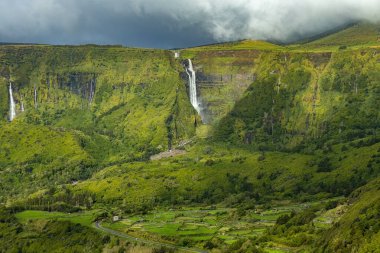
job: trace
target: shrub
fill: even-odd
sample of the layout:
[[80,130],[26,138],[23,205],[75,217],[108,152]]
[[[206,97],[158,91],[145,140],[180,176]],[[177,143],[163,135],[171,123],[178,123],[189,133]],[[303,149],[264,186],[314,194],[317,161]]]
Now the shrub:
[[266,155],[262,154],[258,157],[258,161],[262,161],[265,160],[265,156]]
[[174,249],[162,246],[159,248],[154,248],[152,251],[152,253],[173,253],[174,251]]
[[212,250],[210,249],[212,249],[216,247],[211,241],[207,241],[204,245],[204,248]]
[[215,161],[211,159],[208,159],[205,163],[206,166],[211,166],[215,164]]
[[105,244],[109,243],[110,241],[110,236],[108,235],[104,235],[102,238],[102,243]]
[[318,164],[317,172],[329,172],[333,170],[333,168],[329,158],[328,157],[324,157]]
[[[278,218],[276,221],[277,226],[278,225],[282,225],[285,224],[291,219],[292,215],[291,213],[291,215],[287,214],[283,214],[285,215],[282,215],[279,217]],[[293,215],[294,217],[294,214]]]
[[347,46],[345,45],[341,45],[340,47],[339,45],[339,50],[343,50],[347,49]]
[[337,207],[339,202],[337,201],[330,201],[326,204],[325,209],[328,210],[329,210]]
[[208,146],[204,148],[203,153],[203,154],[208,155],[213,153],[214,152],[212,148],[209,146]]

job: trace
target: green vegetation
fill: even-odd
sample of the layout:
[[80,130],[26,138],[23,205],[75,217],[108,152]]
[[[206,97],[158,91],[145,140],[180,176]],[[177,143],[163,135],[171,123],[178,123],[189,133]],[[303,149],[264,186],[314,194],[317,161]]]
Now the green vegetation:
[[343,30],[338,32],[309,43],[304,44],[299,47],[300,49],[309,50],[331,50],[335,51],[338,50],[355,49],[359,49],[371,47],[379,47],[379,39],[380,31],[379,33],[380,24],[375,25],[367,23],[360,23],[351,26]]
[[358,252],[377,252],[380,239],[380,226],[379,222],[380,214],[380,199],[379,180],[377,179],[352,193],[349,201],[351,205],[345,214],[341,217],[340,221],[325,234],[320,241],[320,252],[350,252],[355,249]]
[[[195,133],[193,111],[187,99],[186,88],[177,74],[181,66],[173,62],[170,54],[165,51],[92,46],[72,47],[28,46],[1,46],[0,51],[0,63],[3,67],[1,72],[0,85],[3,97],[0,112],[4,121],[0,121],[2,130],[0,138],[2,145],[0,152],[0,165],[4,187],[1,191],[18,195],[32,192],[53,181],[52,187],[88,178],[92,173],[110,164],[121,163],[136,160],[147,160],[151,154],[162,151],[184,139],[191,137]],[[16,105],[17,118],[10,124],[5,122],[8,111],[8,80],[12,82],[13,92]],[[21,112],[21,102],[24,106],[25,112]],[[36,102],[34,98],[34,88],[37,94]]]
[[230,50],[234,51],[247,50],[258,50],[263,51],[284,50],[284,47],[270,43],[265,41],[251,40],[243,40],[241,41],[233,42],[216,44],[196,47],[185,49],[182,52],[182,58],[186,57],[187,58],[192,58],[197,54],[201,52],[205,52],[205,53],[209,52],[218,51]]
[[67,221],[47,220],[33,220],[26,223],[19,223],[15,217],[4,209],[0,209],[0,238],[1,250],[4,252],[101,252],[105,245],[110,242],[110,237],[103,236],[89,228],[81,226]]
[[22,223],[24,223],[31,220],[52,219],[60,221],[69,221],[73,223],[79,224],[90,227],[92,224],[100,214],[92,211],[93,212],[76,213],[70,214],[59,212],[52,212],[40,211],[31,210],[27,211],[24,211],[16,214],[15,217]]
[[[311,57],[307,54],[300,53],[289,55],[282,53],[268,53],[261,56],[254,61],[257,69],[253,72],[256,79],[241,96],[230,111],[225,111],[224,115],[217,124],[215,136],[218,140],[225,140],[237,144],[255,145],[257,149],[291,151],[303,151],[309,153],[313,150],[339,142],[343,143],[366,136],[377,138],[376,130],[380,123],[379,114],[377,110],[379,98],[378,86],[380,67],[377,63],[378,57],[372,49],[365,52],[356,51],[344,52],[332,54],[315,54]],[[207,91],[211,95],[205,94],[204,97],[212,96],[211,91]]]
[[[1,45],[0,53],[0,204],[5,205],[0,210],[0,244],[4,252],[68,251],[93,252],[143,251],[148,252],[174,251],[128,240],[94,230],[93,221],[102,221],[104,226],[138,238],[219,252],[376,252],[379,241],[379,225],[380,125],[380,63],[378,26],[362,23],[323,38],[303,44],[279,46],[265,42],[247,40],[185,49],[181,50],[181,59],[175,59],[171,51],[98,46]],[[199,97],[205,116],[203,124],[189,102],[187,78],[183,65],[186,58],[191,58],[196,72]],[[9,81],[12,85],[17,115],[14,121],[8,123],[9,99]],[[122,217],[120,221],[111,221],[114,216]]]
[[[227,208],[213,206],[197,208],[198,207],[186,207],[168,210],[155,210],[146,214],[123,216],[122,220],[115,222],[108,222],[103,224],[104,226],[138,237],[144,238],[186,246],[206,247],[219,248],[225,250],[229,250],[232,245],[242,239],[249,240],[254,240],[258,237],[265,235],[268,231],[272,234],[279,229],[276,224],[281,218],[290,214],[295,217],[292,217],[294,225],[299,226],[301,223],[310,222],[315,218],[311,215],[308,221],[300,221],[295,218],[305,216],[304,212],[309,212],[307,208],[311,206],[314,208],[325,205],[321,202],[312,202],[314,203],[295,204],[291,204],[272,207],[271,209],[265,209],[265,205],[257,205],[255,209]],[[266,242],[259,245],[262,247],[270,250],[269,243]],[[216,240],[218,243],[213,245]],[[295,212],[299,212],[296,216]]]

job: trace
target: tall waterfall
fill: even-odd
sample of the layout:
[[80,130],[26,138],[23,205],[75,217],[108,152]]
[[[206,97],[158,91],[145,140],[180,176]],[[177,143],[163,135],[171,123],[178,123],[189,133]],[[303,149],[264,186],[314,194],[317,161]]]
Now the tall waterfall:
[[192,62],[189,58],[188,60],[188,66],[186,69],[186,73],[188,74],[189,80],[189,91],[190,101],[195,110],[200,114],[201,109],[199,105],[199,103],[197,97],[196,77],[196,76],[195,72],[193,68]]
[[13,120],[16,116],[16,108],[13,96],[12,87],[11,83],[9,83],[9,91],[10,101],[9,118],[10,121],[14,121]]

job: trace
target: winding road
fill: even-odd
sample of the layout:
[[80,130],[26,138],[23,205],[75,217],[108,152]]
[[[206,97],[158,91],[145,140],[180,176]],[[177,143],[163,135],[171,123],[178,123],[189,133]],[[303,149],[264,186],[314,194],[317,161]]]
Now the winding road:
[[118,231],[103,227],[100,222],[95,222],[94,225],[95,228],[104,232],[117,236],[127,239],[131,241],[134,241],[146,244],[152,246],[160,246],[174,249],[186,252],[204,253],[208,253],[208,251],[199,249],[192,248],[188,248],[177,246],[173,244],[157,242],[158,241],[152,241],[145,239],[134,237],[132,236]]

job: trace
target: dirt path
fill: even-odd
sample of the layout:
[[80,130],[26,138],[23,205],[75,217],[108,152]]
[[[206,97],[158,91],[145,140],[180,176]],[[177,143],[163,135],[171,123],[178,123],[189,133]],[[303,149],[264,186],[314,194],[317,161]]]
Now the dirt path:
[[150,157],[150,160],[159,160],[165,158],[172,157],[185,154],[187,152],[184,150],[174,149],[172,150],[171,150],[159,153],[159,154],[154,155]]

